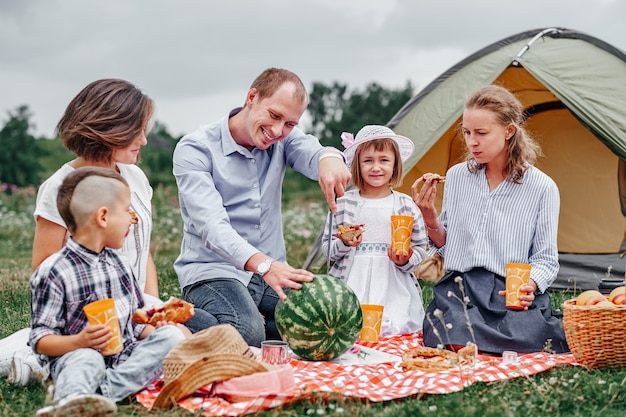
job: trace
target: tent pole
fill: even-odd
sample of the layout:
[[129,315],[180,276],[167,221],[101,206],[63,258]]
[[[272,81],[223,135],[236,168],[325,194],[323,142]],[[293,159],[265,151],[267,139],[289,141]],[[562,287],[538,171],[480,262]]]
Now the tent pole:
[[527,51],[534,42],[549,33],[559,33],[561,29],[555,28],[549,28],[544,30],[543,30],[533,37],[518,53],[512,60],[512,65],[516,66],[520,66],[520,60],[522,59],[522,55]]

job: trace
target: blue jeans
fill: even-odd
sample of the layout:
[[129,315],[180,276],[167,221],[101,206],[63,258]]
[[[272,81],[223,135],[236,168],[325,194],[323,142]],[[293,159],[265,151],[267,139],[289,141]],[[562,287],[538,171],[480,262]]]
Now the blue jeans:
[[257,274],[253,274],[250,282],[247,287],[235,279],[214,279],[202,281],[183,288],[183,298],[194,305],[196,314],[184,324],[194,333],[201,330],[215,325],[228,323],[234,326],[249,345],[259,347],[262,341],[268,339],[280,339],[274,320],[274,309],[279,299],[275,291]]
[[166,355],[174,346],[185,338],[182,332],[175,326],[164,326],[157,329],[147,337],[136,344],[127,360],[120,364],[115,368],[107,368],[103,356],[99,351],[89,348],[81,348],[65,354],[51,364],[51,375],[55,385],[54,400],[58,401],[72,394],[93,394],[97,393],[117,402],[144,389],[148,384],[161,373],[163,360]]

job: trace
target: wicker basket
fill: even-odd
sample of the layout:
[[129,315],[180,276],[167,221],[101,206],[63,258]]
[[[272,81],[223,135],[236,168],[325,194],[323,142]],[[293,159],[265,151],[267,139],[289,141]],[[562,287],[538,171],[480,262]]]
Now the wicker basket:
[[576,306],[576,299],[571,299],[564,302],[563,307],[563,322],[566,338],[570,349],[579,363],[590,369],[606,367],[613,368],[626,368],[626,305],[618,305],[614,307],[596,306]]

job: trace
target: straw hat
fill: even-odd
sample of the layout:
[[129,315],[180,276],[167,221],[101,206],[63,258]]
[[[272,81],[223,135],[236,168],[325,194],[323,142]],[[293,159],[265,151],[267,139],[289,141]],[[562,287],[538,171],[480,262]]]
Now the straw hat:
[[266,364],[256,359],[255,352],[247,344],[236,329],[230,323],[211,327],[201,331],[184,340],[171,349],[164,359],[163,364],[164,385],[154,402],[152,409],[166,409],[177,405],[178,400],[187,397],[203,386],[232,378],[251,374],[257,372],[262,372],[276,370],[276,366]]
[[341,136],[343,144],[345,148],[344,153],[348,167],[351,166],[356,150],[360,144],[373,140],[387,138],[394,140],[398,145],[402,161],[403,163],[410,157],[414,150],[414,145],[412,141],[406,137],[398,135],[391,129],[385,126],[379,125],[367,125],[360,129],[355,139],[351,133],[343,132]]

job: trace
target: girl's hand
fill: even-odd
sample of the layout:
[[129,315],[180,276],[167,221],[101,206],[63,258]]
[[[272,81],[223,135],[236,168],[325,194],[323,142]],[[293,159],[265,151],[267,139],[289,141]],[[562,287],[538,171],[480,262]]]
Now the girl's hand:
[[412,256],[413,252],[412,248],[409,248],[408,254],[401,250],[397,251],[391,244],[388,249],[388,255],[390,260],[395,264],[399,266],[403,266],[407,264]]
[[359,245],[362,241],[362,234],[360,234],[352,239],[351,240],[347,241],[342,238],[340,233],[339,232],[336,236],[341,239],[343,243],[347,246],[355,247]]

